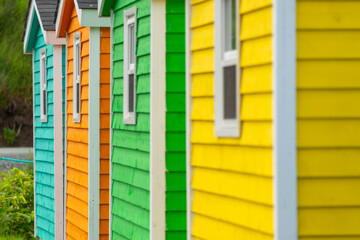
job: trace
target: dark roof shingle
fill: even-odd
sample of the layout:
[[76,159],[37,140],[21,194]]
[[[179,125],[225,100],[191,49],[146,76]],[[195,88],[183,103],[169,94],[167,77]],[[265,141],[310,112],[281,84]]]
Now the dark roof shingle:
[[77,0],[78,4],[80,9],[97,9],[97,2],[99,1],[95,0]]
[[40,15],[41,21],[45,31],[54,31],[55,29],[55,24],[54,22],[56,9],[57,3],[58,0],[35,0],[35,2],[36,4]]

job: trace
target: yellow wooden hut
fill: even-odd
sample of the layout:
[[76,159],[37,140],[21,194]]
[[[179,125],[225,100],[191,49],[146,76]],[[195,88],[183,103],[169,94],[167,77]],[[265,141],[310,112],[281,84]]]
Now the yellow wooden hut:
[[317,1],[300,0],[187,0],[187,66],[188,192],[188,239],[229,239],[326,240],[351,240],[360,238],[360,166],[359,162],[360,150],[360,1],[321,0]]

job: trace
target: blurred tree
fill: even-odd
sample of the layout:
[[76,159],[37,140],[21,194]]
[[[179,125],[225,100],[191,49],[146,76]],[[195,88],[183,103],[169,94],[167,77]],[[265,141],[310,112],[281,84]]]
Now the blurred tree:
[[4,108],[15,98],[21,98],[26,102],[28,107],[31,107],[32,87],[32,72],[31,55],[27,55],[23,54],[23,48],[22,37],[24,29],[24,25],[28,3],[28,0],[0,0],[0,110]]

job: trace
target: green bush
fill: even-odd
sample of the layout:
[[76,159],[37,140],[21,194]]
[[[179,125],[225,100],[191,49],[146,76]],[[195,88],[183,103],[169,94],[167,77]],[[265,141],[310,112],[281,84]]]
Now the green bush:
[[24,172],[16,168],[3,174],[0,183],[0,224],[1,234],[6,235],[21,235],[29,239],[33,238],[34,216],[34,206],[33,177],[32,172],[30,169]]
[[15,131],[13,129],[7,128],[3,128],[3,134],[2,138],[6,141],[7,145],[10,146],[14,145],[17,135]]

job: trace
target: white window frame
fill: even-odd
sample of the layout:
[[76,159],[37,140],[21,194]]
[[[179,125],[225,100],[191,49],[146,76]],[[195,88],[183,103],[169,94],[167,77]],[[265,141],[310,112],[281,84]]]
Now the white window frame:
[[[81,34],[82,33],[78,32],[74,34],[73,43],[73,122],[80,123],[81,117]],[[76,89],[76,84],[79,84],[79,95],[77,99],[76,93],[77,87]],[[76,48],[78,45],[79,47],[79,55],[77,55]],[[79,105],[79,112],[77,112],[76,106]],[[77,65],[78,63],[78,67],[77,69]]]
[[[40,50],[40,121],[43,122],[47,122],[48,107],[47,100],[47,75],[46,66],[47,62],[46,55],[46,48],[44,48]],[[44,95],[44,90],[45,92],[45,96]],[[44,96],[45,98],[45,102],[44,100]],[[44,110],[45,108],[45,112]]]
[[[137,100],[136,91],[136,84],[137,80],[136,73],[136,44],[137,40],[136,36],[137,32],[137,24],[136,11],[137,9],[136,6],[124,11],[124,53],[123,88],[123,120],[124,124],[131,125],[136,125],[136,98]],[[135,54],[134,59],[134,63],[132,64],[129,63],[130,59],[129,58],[129,26],[134,24],[134,36],[135,34],[133,45],[134,43],[134,48]],[[134,104],[134,111],[130,113],[128,108],[129,104],[129,77],[130,73],[134,75],[134,90],[133,94],[134,98],[133,102]]]
[[[240,136],[240,75],[240,67],[239,63],[240,49],[239,32],[240,34],[240,17],[238,13],[239,5],[239,1],[236,0],[236,38],[235,40],[237,49],[225,52],[225,26],[224,28],[225,20],[225,0],[215,0],[215,69],[215,76],[214,80],[215,90],[215,136],[220,137],[230,137],[235,138]],[[236,115],[235,119],[224,119],[224,88],[223,69],[226,67],[235,65],[236,69]]]

